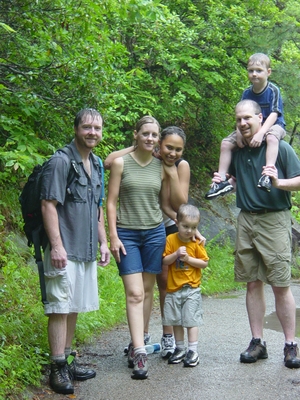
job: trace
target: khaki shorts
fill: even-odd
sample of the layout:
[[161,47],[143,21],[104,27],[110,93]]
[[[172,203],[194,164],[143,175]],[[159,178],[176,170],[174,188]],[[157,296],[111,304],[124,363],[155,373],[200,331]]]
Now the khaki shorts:
[[66,314],[93,311],[99,309],[98,287],[97,276],[97,261],[89,262],[80,262],[68,260],[68,264],[65,268],[61,269],[54,268],[51,264],[49,246],[45,249],[44,262],[45,279],[47,298],[49,304],[45,304],[44,309],[45,314]]
[[261,214],[251,214],[242,210],[238,217],[238,221],[236,241],[235,262],[234,270],[235,274],[235,280],[239,282],[251,282],[259,280],[276,287],[287,287],[290,285],[291,271],[290,265],[291,259],[291,216],[289,210],[285,210]]
[[[270,134],[274,135],[278,140],[280,140],[284,138],[286,134],[286,132],[280,125],[276,124],[277,125],[273,125],[265,135],[263,140],[265,140],[265,137]],[[223,141],[227,141],[229,142],[237,147],[237,143],[236,134],[237,136],[236,130],[229,135],[223,139]]]
[[200,326],[202,323],[202,318],[203,314],[202,307],[202,301],[201,292],[200,288],[193,288],[188,285],[184,285],[182,288],[175,292],[166,294],[164,309],[163,326],[181,326],[186,328]]

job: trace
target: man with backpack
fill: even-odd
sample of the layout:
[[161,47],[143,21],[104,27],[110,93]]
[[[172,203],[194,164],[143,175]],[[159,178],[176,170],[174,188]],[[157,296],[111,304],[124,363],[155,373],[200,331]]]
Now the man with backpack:
[[50,385],[55,392],[65,394],[74,394],[73,380],[84,380],[92,378],[96,375],[95,371],[82,367],[76,363],[76,352],[72,352],[71,348],[78,313],[96,310],[99,308],[97,278],[97,263],[96,259],[99,242],[101,257],[99,265],[106,266],[110,259],[110,254],[107,244],[103,212],[100,200],[102,191],[101,169],[99,163],[99,159],[92,152],[102,139],[102,131],[103,119],[99,112],[93,109],[83,109],[76,115],[74,123],[75,138],[68,147],[71,151],[73,160],[63,151],[57,151],[45,165],[42,178],[41,191],[41,207],[45,231],[49,242],[44,253],[44,267],[47,301],[44,306],[45,313],[48,317],[48,335],[51,362]]

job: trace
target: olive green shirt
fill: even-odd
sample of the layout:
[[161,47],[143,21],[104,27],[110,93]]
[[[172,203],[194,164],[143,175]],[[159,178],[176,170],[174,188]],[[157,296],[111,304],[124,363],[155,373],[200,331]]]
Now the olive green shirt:
[[152,161],[147,166],[141,166],[134,160],[130,154],[123,156],[124,164],[120,187],[119,198],[119,207],[117,217],[117,227],[129,229],[141,230],[151,229],[160,225],[163,221],[162,212],[160,208],[159,197],[161,189],[162,175],[162,170],[161,161],[153,157]]

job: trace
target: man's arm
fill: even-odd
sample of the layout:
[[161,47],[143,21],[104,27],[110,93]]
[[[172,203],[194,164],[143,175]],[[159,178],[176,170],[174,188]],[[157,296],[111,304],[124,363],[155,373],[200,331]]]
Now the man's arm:
[[50,243],[51,249],[51,259],[52,265],[56,268],[60,269],[64,268],[67,264],[67,254],[62,242],[60,234],[58,215],[56,207],[58,202],[54,200],[42,200],[41,204],[41,208],[45,230]]
[[105,266],[109,264],[110,260],[110,252],[108,248],[104,221],[104,217],[103,208],[99,207],[100,214],[100,218],[98,222],[98,240],[100,244],[100,248],[101,258],[98,264],[101,266]]
[[290,191],[299,191],[300,189],[300,176],[297,176],[293,178],[285,179],[279,179],[278,176],[278,172],[276,167],[274,166],[267,166],[263,167],[263,173],[264,175],[268,175],[272,180],[272,186],[281,190]]

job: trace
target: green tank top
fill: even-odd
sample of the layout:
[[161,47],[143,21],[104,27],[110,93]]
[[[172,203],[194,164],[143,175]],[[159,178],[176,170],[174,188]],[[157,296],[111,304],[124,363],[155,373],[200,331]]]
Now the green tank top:
[[147,165],[142,167],[134,160],[130,154],[123,156],[124,164],[120,187],[119,198],[119,206],[117,218],[117,226],[122,228],[139,230],[142,229],[151,229],[160,225],[163,220],[162,213],[159,202],[159,196],[161,188],[161,161],[153,157],[152,161]]

